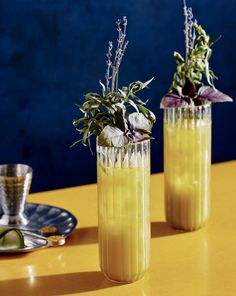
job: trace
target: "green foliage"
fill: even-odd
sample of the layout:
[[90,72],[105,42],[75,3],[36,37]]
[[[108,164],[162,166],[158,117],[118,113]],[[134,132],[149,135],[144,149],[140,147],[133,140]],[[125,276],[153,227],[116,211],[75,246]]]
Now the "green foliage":
[[[82,117],[73,121],[73,124],[77,131],[82,135],[81,139],[72,145],[72,146],[80,142],[90,147],[90,138],[94,135],[98,137],[98,141],[101,133],[103,138],[102,142],[104,146],[115,145],[115,143],[123,143],[140,141],[150,137],[150,130],[147,130],[147,125],[149,129],[155,121],[155,115],[145,106],[147,102],[140,99],[136,94],[143,89],[148,87],[149,83],[153,80],[153,78],[146,82],[137,81],[132,83],[127,87],[123,87],[114,93],[111,92],[107,93],[104,85],[100,82],[102,89],[102,95],[92,92],[88,93],[84,96],[85,100],[83,104],[79,108],[83,115]],[[141,113],[148,123],[143,120],[135,118],[137,123],[138,121],[139,127],[138,128],[130,123],[129,118],[131,108],[135,110],[137,114]],[[126,138],[125,139],[117,141],[117,136],[121,136]],[[115,142],[110,138],[115,137]],[[135,122],[133,118],[131,122]],[[110,128],[106,128],[108,125]]]
[[217,78],[214,73],[209,66],[209,60],[211,56],[212,52],[211,46],[219,39],[212,41],[205,31],[201,26],[196,23],[193,23],[193,26],[196,31],[197,36],[193,47],[186,58],[186,60],[178,53],[174,51],[174,57],[177,65],[177,69],[175,75],[174,73],[173,82],[169,91],[176,92],[180,95],[186,95],[184,96],[194,97],[198,88],[202,85],[203,75],[205,77],[209,85],[214,88],[214,80]]

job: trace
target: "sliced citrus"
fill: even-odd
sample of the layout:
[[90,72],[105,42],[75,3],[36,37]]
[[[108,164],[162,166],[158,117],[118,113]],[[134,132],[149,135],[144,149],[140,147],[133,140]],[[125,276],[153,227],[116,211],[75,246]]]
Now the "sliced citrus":
[[11,249],[16,249],[23,248],[24,246],[24,237],[21,231],[13,228],[3,227],[4,228],[0,228],[0,250]]

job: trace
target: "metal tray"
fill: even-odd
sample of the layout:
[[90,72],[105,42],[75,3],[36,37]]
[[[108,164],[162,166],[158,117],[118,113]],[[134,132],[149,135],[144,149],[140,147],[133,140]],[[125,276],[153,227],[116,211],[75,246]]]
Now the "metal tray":
[[[27,203],[26,206],[25,213],[29,221],[27,225],[22,225],[22,228],[26,229],[37,230],[44,226],[52,226],[52,225],[57,227],[57,233],[54,235],[62,235],[65,237],[69,236],[75,228],[77,224],[77,220],[73,214],[66,210],[61,208],[47,205],[31,203]],[[25,240],[25,247],[21,249],[16,249],[0,250],[0,253],[17,253],[30,252],[39,249],[44,248],[48,246],[47,239],[42,237],[42,239],[32,236],[28,234],[24,234]],[[2,211],[0,207],[0,216],[2,215]],[[21,225],[19,225],[15,228],[21,228]]]

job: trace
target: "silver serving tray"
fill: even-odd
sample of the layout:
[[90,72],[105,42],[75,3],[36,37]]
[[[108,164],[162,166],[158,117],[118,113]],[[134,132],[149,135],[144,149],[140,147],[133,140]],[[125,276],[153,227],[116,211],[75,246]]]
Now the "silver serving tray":
[[[56,226],[58,232],[52,235],[62,235],[65,237],[69,236],[75,228],[77,224],[77,220],[73,214],[66,210],[61,208],[48,205],[39,204],[31,203],[27,203],[26,206],[25,213],[28,219],[28,225],[22,225],[22,228],[26,229],[37,230],[44,226]],[[48,242],[46,238],[38,236],[32,235],[29,233],[24,233],[25,243],[25,247],[20,249],[10,249],[0,250],[0,253],[18,253],[29,252],[44,248],[48,246]],[[15,227],[17,228],[21,228],[21,224]],[[2,215],[2,211],[0,207],[0,216]]]

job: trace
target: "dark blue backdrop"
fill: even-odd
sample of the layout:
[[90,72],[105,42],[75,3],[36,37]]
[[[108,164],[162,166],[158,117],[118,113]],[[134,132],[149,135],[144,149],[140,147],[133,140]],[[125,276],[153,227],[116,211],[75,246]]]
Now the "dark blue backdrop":
[[[98,79],[103,79],[105,68],[105,56],[108,40],[115,38],[115,20],[125,14],[128,18],[128,38],[130,42],[121,69],[121,83],[125,84],[135,80],[147,80],[153,76],[157,77],[149,89],[144,94],[151,99],[149,106],[155,111],[158,121],[154,129],[155,139],[152,143],[152,172],[162,171],[163,166],[162,113],[159,109],[160,99],[169,87],[175,67],[172,55],[174,50],[183,51],[183,21],[181,0],[168,1],[164,0],[46,0],[0,0],[0,163],[20,162],[30,164],[34,169],[34,177],[32,191],[38,191],[95,182],[96,178],[96,161],[87,148],[81,145],[69,150],[69,145],[79,138],[72,126],[72,119],[80,115],[74,103],[82,103],[83,94],[92,90],[99,91]],[[235,92],[235,73],[236,51],[235,36],[236,24],[235,11],[236,1],[232,0],[188,0],[198,20],[213,38],[222,33],[223,37],[215,46],[211,64],[219,78],[216,87],[234,97]],[[236,103],[213,105],[213,162],[236,159]]]

